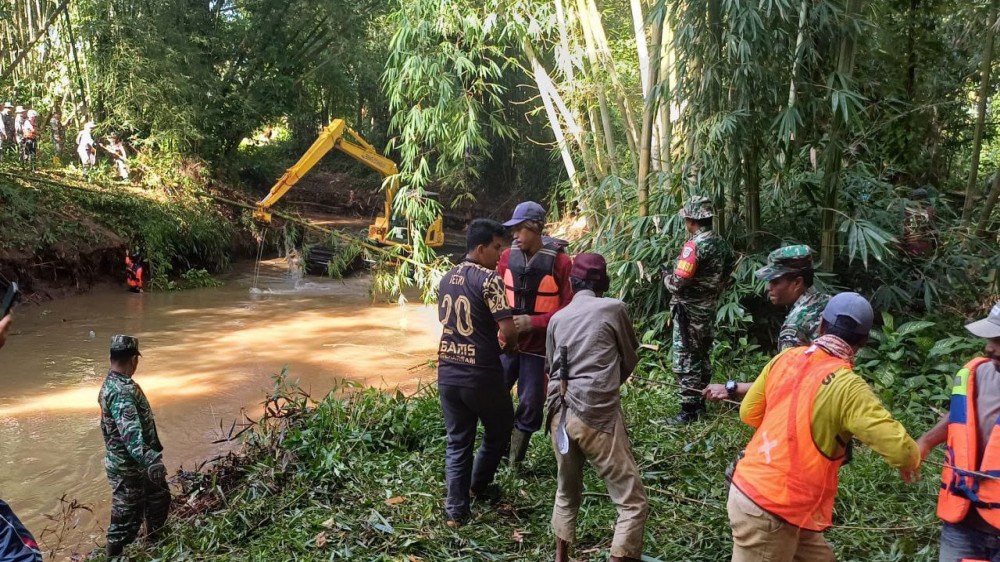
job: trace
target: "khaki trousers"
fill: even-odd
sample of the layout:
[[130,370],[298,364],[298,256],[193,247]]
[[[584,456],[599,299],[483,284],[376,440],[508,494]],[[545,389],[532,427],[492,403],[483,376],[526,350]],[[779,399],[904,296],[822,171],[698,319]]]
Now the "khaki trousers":
[[588,426],[570,408],[567,412],[566,428],[570,444],[568,453],[563,455],[558,452],[556,442],[559,414],[552,416],[550,431],[558,468],[558,483],[552,519],[553,530],[557,537],[569,543],[575,542],[577,518],[582,496],[584,463],[589,460],[595,468],[598,476],[604,480],[611,500],[615,503],[618,513],[610,554],[614,556],[641,558],[645,523],[648,513],[647,499],[631,449],[629,441],[622,418],[619,414],[613,433],[606,433]]
[[821,532],[808,531],[789,524],[759,507],[735,486],[731,486],[727,506],[734,543],[732,562],[835,562],[835,558],[831,549]]

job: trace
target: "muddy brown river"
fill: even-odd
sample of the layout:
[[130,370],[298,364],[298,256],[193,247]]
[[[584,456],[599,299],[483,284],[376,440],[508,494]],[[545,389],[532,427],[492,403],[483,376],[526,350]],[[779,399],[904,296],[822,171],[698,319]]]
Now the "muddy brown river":
[[[102,540],[109,517],[110,492],[103,467],[103,443],[99,427],[98,391],[107,370],[108,340],[115,332],[139,336],[143,355],[135,379],[143,388],[153,408],[168,470],[172,473],[179,467],[191,468],[225,450],[226,445],[213,444],[245,409],[254,414],[274,375],[287,365],[289,375],[318,397],[326,393],[338,377],[386,388],[413,388],[421,381],[434,381],[435,371],[419,366],[434,358],[440,331],[435,309],[418,304],[372,304],[365,276],[342,281],[290,275],[284,260],[264,261],[255,290],[253,264],[245,264],[223,278],[223,287],[138,295],[110,288],[39,305],[25,304],[16,309],[13,331],[0,355],[0,493],[36,535],[45,550],[58,548],[59,559],[73,550],[84,553]],[[59,537],[58,525],[45,516],[61,513],[63,496],[91,507],[94,513],[77,509],[79,524]]]

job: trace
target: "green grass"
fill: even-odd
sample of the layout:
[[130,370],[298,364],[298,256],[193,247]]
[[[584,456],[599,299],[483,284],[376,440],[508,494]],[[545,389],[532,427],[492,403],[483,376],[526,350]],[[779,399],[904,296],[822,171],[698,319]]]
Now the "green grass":
[[[280,378],[269,400],[270,410],[281,413],[247,434],[248,459],[213,476],[199,475],[191,493],[202,501],[212,497],[216,507],[175,522],[156,547],[134,546],[135,560],[376,560],[380,561],[551,560],[554,542],[549,525],[555,486],[555,460],[548,439],[536,433],[528,454],[524,476],[516,478],[504,467],[498,475],[504,498],[497,504],[474,504],[472,523],[455,531],[447,527],[443,516],[445,435],[436,390],[431,386],[411,398],[344,386],[306,409],[306,400]],[[730,406],[712,407],[704,420],[683,429],[655,423],[678,410],[673,387],[637,381],[625,386],[622,403],[651,508],[646,530],[645,554],[661,561],[727,561],[732,550],[726,510],[725,469],[752,435]],[[842,469],[834,528],[826,533],[841,561],[936,560],[938,525],[934,515],[938,469],[928,466],[919,485],[904,486],[897,473],[872,452],[858,446],[853,463]],[[587,561],[606,560],[616,513],[602,484],[588,468],[574,558]],[[666,380],[667,374],[655,367],[646,376]],[[235,479],[239,484],[214,487]]]

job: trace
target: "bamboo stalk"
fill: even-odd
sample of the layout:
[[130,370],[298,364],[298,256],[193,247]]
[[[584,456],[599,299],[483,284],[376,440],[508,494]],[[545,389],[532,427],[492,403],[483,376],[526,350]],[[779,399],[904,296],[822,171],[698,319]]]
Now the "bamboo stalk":
[[977,114],[970,168],[970,174],[967,186],[961,222],[962,226],[968,226],[971,220],[978,177],[978,171],[985,121],[987,105],[990,92],[990,82],[995,35],[994,26],[997,20],[998,6],[998,0],[991,0],[990,11],[986,24],[987,32],[986,40],[983,49],[983,53]]

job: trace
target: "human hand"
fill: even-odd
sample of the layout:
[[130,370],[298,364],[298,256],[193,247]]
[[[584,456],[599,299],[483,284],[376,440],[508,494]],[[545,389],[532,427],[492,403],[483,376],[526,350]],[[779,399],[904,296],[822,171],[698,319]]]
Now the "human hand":
[[12,324],[12,314],[9,314],[0,319],[0,348],[2,348],[5,344],[10,325]]
[[147,470],[147,476],[151,482],[158,483],[165,479],[167,470],[162,462],[158,462],[149,466]]
[[919,449],[921,462],[922,461],[927,458],[930,453],[934,447],[922,438],[917,440],[917,444]]
[[530,317],[529,315],[514,315],[513,318],[515,328],[518,334],[524,334],[530,332],[532,328]]
[[920,478],[919,466],[913,468],[906,468],[900,469],[900,475],[902,480],[907,484],[911,485],[919,482]]
[[721,401],[729,398],[729,394],[724,384],[709,384],[702,390],[702,396],[706,399],[712,401]]

